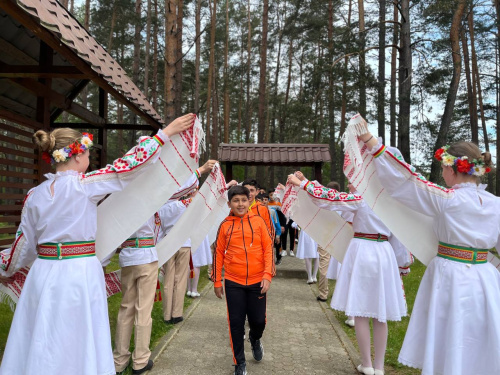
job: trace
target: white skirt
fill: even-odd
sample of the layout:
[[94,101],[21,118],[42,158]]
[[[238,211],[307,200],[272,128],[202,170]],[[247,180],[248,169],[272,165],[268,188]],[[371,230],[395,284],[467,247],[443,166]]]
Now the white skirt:
[[320,258],[317,249],[317,244],[305,231],[301,230],[300,232],[297,249],[296,250],[296,257],[300,259],[311,258]]
[[212,264],[212,255],[209,242],[208,235],[203,241],[199,247],[192,255],[193,266],[196,267],[201,267],[210,264]]
[[423,375],[485,375],[500,374],[500,273],[490,263],[471,265],[436,257],[430,263],[426,270],[419,287],[408,328],[398,360],[405,365],[421,369]]
[[88,257],[79,259],[51,260],[36,259],[28,275],[16,308],[0,370],[1,375],[36,375],[40,374],[61,375],[115,375],[115,370],[112,352],[107,302],[103,271],[100,263],[96,257]]
[[341,263],[340,263],[332,256],[330,259],[329,264],[326,275],[327,278],[333,280],[337,280],[339,276],[341,267]]
[[331,307],[337,310],[344,311],[346,315],[353,316],[374,318],[381,322],[392,321],[398,321],[407,314],[406,303],[399,271],[393,249],[388,241],[378,242],[354,238],[350,243],[343,262],[332,299]]

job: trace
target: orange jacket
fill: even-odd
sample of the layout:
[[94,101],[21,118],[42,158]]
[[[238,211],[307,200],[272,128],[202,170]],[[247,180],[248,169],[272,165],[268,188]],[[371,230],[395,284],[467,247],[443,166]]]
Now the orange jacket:
[[275,274],[275,265],[273,259],[273,250],[272,241],[268,233],[265,222],[262,218],[251,213],[248,213],[242,218],[235,216],[228,216],[220,225],[217,236],[217,243],[213,261],[212,275],[211,276],[215,287],[222,287],[222,269],[224,266],[225,274],[225,279],[244,285],[249,285],[259,283],[264,279],[271,281],[272,278]]
[[263,218],[265,222],[268,229],[269,234],[272,240],[274,241],[275,235],[275,230],[274,226],[268,207],[264,206],[264,205],[257,201],[254,201],[248,210],[252,213]]

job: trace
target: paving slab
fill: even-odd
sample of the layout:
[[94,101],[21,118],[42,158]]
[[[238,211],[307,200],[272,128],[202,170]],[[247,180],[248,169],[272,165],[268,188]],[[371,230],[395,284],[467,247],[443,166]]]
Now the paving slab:
[[[264,361],[258,363],[253,360],[249,342],[245,341],[245,353],[247,360],[247,369],[249,374],[308,374],[352,375],[357,374],[350,356],[322,306],[316,299],[311,286],[307,285],[304,261],[290,257],[284,257],[282,264],[277,267],[277,277],[274,278],[268,295],[267,324],[262,341],[265,351]],[[162,353],[156,356],[154,369],[149,372],[150,375],[176,375],[233,374],[232,355],[229,340],[225,300],[218,300],[210,287],[165,347]]]

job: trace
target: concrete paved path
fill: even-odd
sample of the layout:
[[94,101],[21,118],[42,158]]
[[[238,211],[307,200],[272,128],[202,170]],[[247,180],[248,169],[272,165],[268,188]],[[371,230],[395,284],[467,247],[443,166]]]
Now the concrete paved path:
[[[268,295],[267,324],[262,340],[265,350],[264,360],[257,364],[253,359],[248,340],[245,344],[245,352],[247,360],[247,369],[249,374],[329,374],[353,375],[357,373],[349,356],[326,314],[321,304],[317,302],[312,288],[307,284],[303,260],[289,257],[285,257],[282,264],[277,267],[278,275],[274,278]],[[232,356],[229,340],[225,301],[217,299],[211,287],[199,302],[190,316],[182,324],[165,349],[156,360],[150,375],[193,375],[232,374],[234,370],[232,366]]]

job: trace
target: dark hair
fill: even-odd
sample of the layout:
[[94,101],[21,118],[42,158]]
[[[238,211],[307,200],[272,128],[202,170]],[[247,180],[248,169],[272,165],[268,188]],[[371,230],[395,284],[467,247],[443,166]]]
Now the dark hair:
[[330,181],[326,186],[327,188],[334,189],[338,191],[340,191],[340,184],[338,182],[334,181]]
[[265,198],[269,199],[269,194],[265,193],[259,193],[256,197],[256,199],[265,199]]
[[255,179],[248,179],[244,181],[243,180],[242,186],[246,186],[247,185],[255,187],[257,189],[261,188]]
[[244,195],[249,199],[250,194],[249,189],[243,186],[236,185],[236,186],[231,187],[228,192],[228,198],[230,202],[234,196],[239,195]]
[[270,194],[275,192],[275,189],[269,189],[268,188],[267,193]]

